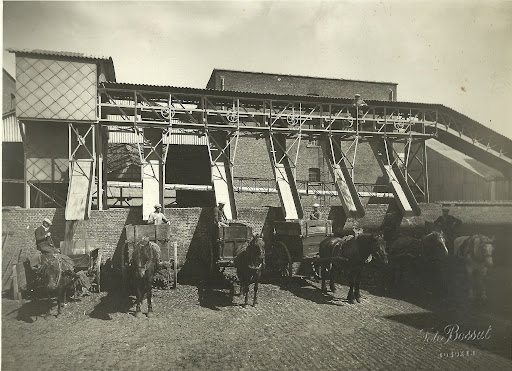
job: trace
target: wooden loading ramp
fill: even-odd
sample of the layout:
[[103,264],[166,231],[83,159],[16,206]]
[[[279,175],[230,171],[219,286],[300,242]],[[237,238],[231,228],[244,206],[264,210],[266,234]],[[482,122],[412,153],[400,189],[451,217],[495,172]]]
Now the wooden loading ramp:
[[94,177],[94,161],[89,159],[79,159],[71,161],[69,186],[65,211],[65,220],[83,220],[89,218],[91,207],[91,194]]

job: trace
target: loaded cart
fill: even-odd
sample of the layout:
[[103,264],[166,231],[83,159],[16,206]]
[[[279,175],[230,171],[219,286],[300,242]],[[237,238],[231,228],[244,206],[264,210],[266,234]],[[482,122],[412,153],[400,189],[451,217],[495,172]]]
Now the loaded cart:
[[284,277],[290,277],[297,273],[298,265],[293,263],[305,263],[310,262],[314,264],[320,262],[319,251],[319,245],[322,240],[333,235],[332,230],[332,220],[300,220],[280,221],[275,221],[273,225],[274,229],[270,261],[279,274]]
[[151,225],[125,225],[126,238],[124,251],[121,255],[121,262],[123,282],[127,282],[128,269],[135,244],[143,242],[143,239],[155,242],[160,248],[160,259],[159,270],[156,272],[154,284],[164,287],[171,287],[176,288],[177,284],[178,263],[177,248],[177,241],[171,241],[171,226],[166,224],[158,225],[151,224]]

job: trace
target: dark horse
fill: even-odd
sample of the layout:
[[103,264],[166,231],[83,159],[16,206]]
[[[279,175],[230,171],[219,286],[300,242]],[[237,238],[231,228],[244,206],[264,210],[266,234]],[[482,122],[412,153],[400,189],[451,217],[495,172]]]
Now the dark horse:
[[401,282],[401,277],[404,271],[415,263],[420,263],[423,268],[428,263],[434,263],[439,260],[442,256],[447,256],[448,253],[443,232],[436,231],[432,231],[420,239],[403,236],[394,241],[389,250],[390,262],[392,270],[392,283],[396,284]]
[[152,285],[154,275],[157,269],[159,253],[160,248],[156,243],[149,241],[142,241],[144,242],[135,244],[131,260],[132,282],[136,295],[136,306],[135,317],[139,317],[141,313],[141,305],[145,295],[147,294],[148,308],[147,316],[150,317],[153,311],[152,304]]
[[362,270],[365,263],[370,261],[372,256],[376,255],[387,265],[387,256],[385,248],[385,242],[381,234],[376,236],[368,233],[363,233],[357,236],[335,237],[328,237],[320,243],[319,250],[320,259],[325,259],[321,264],[322,292],[326,292],[326,278],[329,270],[330,286],[330,291],[335,292],[334,274],[336,269],[348,269],[349,273],[349,281],[350,287],[347,299],[352,305],[355,299],[360,304],[360,292],[359,290]]
[[243,248],[239,251],[234,259],[234,264],[236,268],[238,277],[240,281],[240,291],[244,293],[245,297],[244,308],[248,303],[248,299],[249,287],[251,283],[254,283],[254,291],[253,306],[257,305],[257,299],[258,283],[261,276],[261,273],[265,265],[265,244],[262,238],[257,233],[244,249]]
[[61,315],[61,303],[65,304],[68,291],[75,288],[78,277],[75,273],[73,264],[71,260],[68,256],[60,254],[45,254],[41,256],[41,272],[42,280],[47,290],[48,306],[47,316],[50,314],[53,302],[52,296],[56,296],[58,309],[57,316]]

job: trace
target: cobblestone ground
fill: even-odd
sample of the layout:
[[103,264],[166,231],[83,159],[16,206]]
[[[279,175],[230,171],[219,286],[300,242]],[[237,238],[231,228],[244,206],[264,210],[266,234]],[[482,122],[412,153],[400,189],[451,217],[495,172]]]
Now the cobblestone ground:
[[[339,285],[336,293],[321,294],[318,282],[296,278],[285,288],[271,282],[260,285],[258,306],[242,308],[242,297],[235,297],[232,305],[227,289],[211,287],[200,301],[196,286],[180,285],[177,290],[154,292],[154,317],[134,318],[129,301],[111,293],[94,294],[67,305],[59,318],[40,316],[45,310],[45,302],[2,300],[2,369],[7,370],[99,370],[112,369],[135,370],[203,370],[275,370],[279,369],[308,370],[341,369],[354,370],[508,370],[511,365],[510,280],[506,292],[489,291],[490,301],[486,306],[469,305],[460,292],[443,301],[417,286],[410,289],[389,290],[376,286],[364,285],[362,303],[353,305],[346,302],[347,286]],[[453,339],[480,330],[481,340]],[[452,328],[452,338],[445,332]]]

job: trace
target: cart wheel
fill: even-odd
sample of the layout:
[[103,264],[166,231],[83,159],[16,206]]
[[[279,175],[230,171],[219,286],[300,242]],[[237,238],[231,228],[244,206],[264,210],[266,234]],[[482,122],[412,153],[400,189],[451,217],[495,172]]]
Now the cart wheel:
[[291,256],[287,247],[283,242],[277,242],[274,246],[274,260],[276,268],[279,273],[280,277],[285,277],[292,278],[292,261]]

